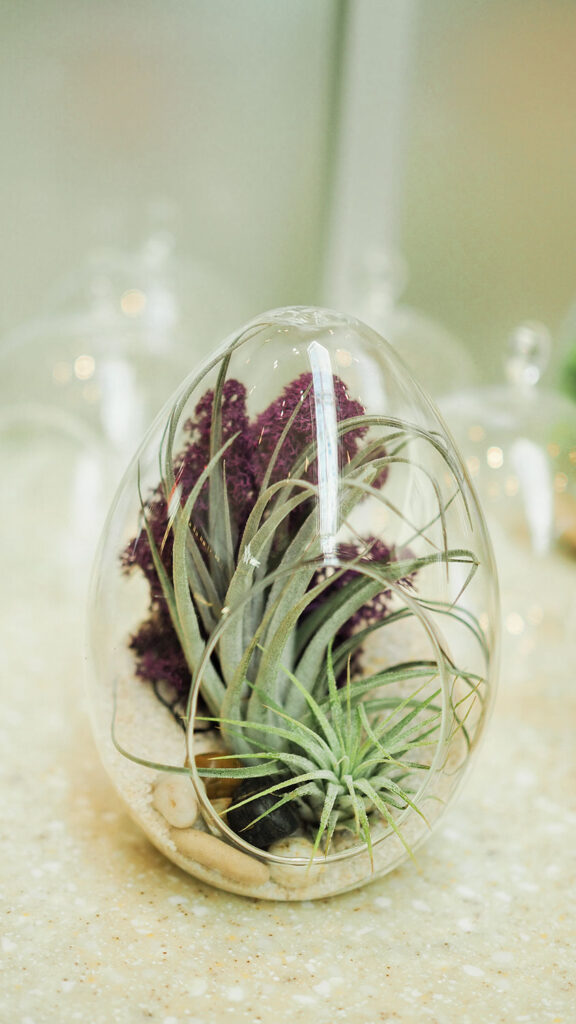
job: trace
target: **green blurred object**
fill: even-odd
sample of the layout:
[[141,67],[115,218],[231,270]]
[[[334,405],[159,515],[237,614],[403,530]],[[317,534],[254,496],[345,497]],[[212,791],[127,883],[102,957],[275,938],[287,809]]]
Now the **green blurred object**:
[[562,390],[570,396],[576,399],[576,339],[574,339],[573,346],[570,350],[561,370],[560,383]]

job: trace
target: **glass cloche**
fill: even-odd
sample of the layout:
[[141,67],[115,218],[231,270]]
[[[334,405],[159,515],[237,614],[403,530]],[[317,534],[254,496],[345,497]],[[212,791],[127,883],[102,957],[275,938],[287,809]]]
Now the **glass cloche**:
[[467,465],[482,504],[498,562],[508,682],[532,680],[540,688],[544,679],[548,695],[554,694],[555,672],[551,671],[550,650],[555,651],[555,658],[571,663],[576,655],[576,591],[574,585],[574,555],[576,551],[576,403],[544,383],[552,343],[546,326],[537,322],[522,322],[510,333],[505,358],[505,378],[500,384],[465,390],[440,400],[440,407]]
[[104,762],[126,806],[153,843],[185,871],[226,891],[280,900],[324,897],[358,886],[397,866],[425,840],[453,795],[482,733],[496,680],[498,606],[496,576],[487,533],[468,475],[431,402],[385,342],[361,322],[326,310],[295,307],[264,313],[226,341],[216,356],[182,382],[149,431],[125,475],[110,512],[95,565],[90,602],[91,693],[94,722]]
[[357,278],[353,283],[354,301],[348,304],[349,311],[386,338],[418,380],[425,382],[426,391],[435,400],[442,395],[474,386],[478,380],[478,371],[473,358],[461,341],[439,321],[407,303],[402,295],[408,279],[408,268],[400,254],[381,249],[375,249],[368,252],[359,268]]
[[[167,231],[152,233],[136,251],[124,251],[108,247],[94,248],[73,274],[54,285],[52,297],[41,315],[9,332],[0,343],[0,399],[4,421],[12,415],[19,421],[28,409],[32,419],[57,413],[76,419],[79,429],[87,429],[106,449],[111,468],[124,467],[167,395],[188,371],[190,358],[200,361],[230,327],[228,308],[236,302],[229,284],[203,263],[188,263],[176,258],[174,237]],[[114,471],[114,487],[119,474]]]
[[465,389],[438,401],[464,456],[492,530],[501,531],[506,538],[542,556],[559,545],[576,551],[576,404],[567,396],[541,383],[549,362],[551,343],[549,332],[543,324],[528,321],[518,325],[509,337],[504,364],[505,380],[496,386]]

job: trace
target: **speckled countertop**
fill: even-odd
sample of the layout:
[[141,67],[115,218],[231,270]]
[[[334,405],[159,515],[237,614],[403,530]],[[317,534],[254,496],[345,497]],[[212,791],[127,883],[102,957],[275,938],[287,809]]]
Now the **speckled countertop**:
[[151,846],[125,812],[103,772],[91,735],[84,693],[84,605],[53,550],[46,550],[45,533],[25,532],[20,514],[3,534],[1,681],[2,697],[0,770],[2,775],[0,985],[0,1021],[4,1024],[66,1024],[75,1020],[97,1024],[211,1024],[233,1020],[267,1024],[307,1022],[473,1024],[569,1024],[576,1021],[576,657],[576,562],[559,556],[538,561],[499,542],[504,586],[504,652],[499,695],[487,735],[459,798],[413,864],[350,894],[317,903],[274,904],[248,900],[207,888],[171,865]]

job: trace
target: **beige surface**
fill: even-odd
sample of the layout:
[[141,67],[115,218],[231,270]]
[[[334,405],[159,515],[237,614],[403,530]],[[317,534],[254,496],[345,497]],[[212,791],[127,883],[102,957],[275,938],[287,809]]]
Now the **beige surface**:
[[532,632],[505,633],[504,667],[498,701],[488,734],[458,802],[417,857],[418,861],[356,892],[317,903],[275,904],[251,901],[213,890],[185,875],[154,850],[125,813],[102,770],[91,736],[83,692],[83,607],[47,554],[41,570],[30,565],[19,583],[13,569],[27,563],[14,535],[5,533],[2,596],[3,640],[1,649],[2,897],[0,1020],[3,1024],[63,1024],[77,1020],[98,1024],[213,1024],[228,1021],[271,1022],[485,1024],[568,1024],[576,1020],[576,991],[574,978],[576,871],[576,692],[574,646],[575,563],[567,560],[505,564],[507,579],[519,580],[518,598],[505,592],[505,617],[516,631],[519,623],[509,614],[533,615],[536,598],[552,609]]

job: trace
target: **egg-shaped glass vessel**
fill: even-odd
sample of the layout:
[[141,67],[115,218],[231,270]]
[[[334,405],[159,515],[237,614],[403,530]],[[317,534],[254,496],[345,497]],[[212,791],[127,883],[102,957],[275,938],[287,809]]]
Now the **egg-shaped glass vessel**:
[[360,885],[400,864],[428,835],[454,793],[479,738],[490,706],[497,661],[497,584],[489,540],[466,470],[435,408],[387,343],[362,323],[325,309],[293,308],[267,312],[234,335],[206,365],[186,379],[155,422],[126,473],[108,517],[94,571],[90,606],[91,691],[95,725],[104,761],[122,798],[147,835],[169,858],[196,877],[230,891],[268,899],[305,899],[328,896]]

